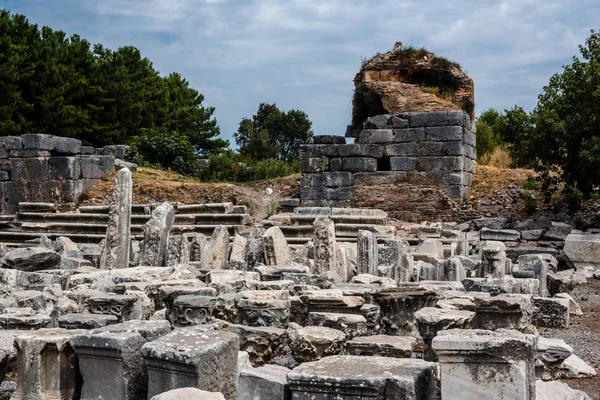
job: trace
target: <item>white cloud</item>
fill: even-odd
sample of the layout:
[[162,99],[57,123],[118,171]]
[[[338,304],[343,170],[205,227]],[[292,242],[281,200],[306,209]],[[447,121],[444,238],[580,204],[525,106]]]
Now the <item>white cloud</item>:
[[600,18],[600,4],[595,0],[568,2],[557,0],[483,0],[476,2],[462,0],[426,2],[414,0],[153,0],[112,0],[94,1],[56,0],[50,3],[28,0],[8,0],[7,9],[23,13],[35,22],[82,36],[111,48],[134,44],[163,73],[178,71],[206,96],[205,103],[216,107],[216,114],[224,135],[229,138],[241,118],[253,114],[261,101],[276,102],[281,107],[297,108],[306,111],[313,121],[315,133],[343,134],[350,119],[350,103],[353,86],[352,80],[360,65],[361,59],[391,48],[396,41],[426,47],[461,64],[475,80],[477,111],[492,107],[503,109],[519,104],[530,110],[535,104],[539,93],[551,74],[559,71],[577,52],[577,45],[583,42]]

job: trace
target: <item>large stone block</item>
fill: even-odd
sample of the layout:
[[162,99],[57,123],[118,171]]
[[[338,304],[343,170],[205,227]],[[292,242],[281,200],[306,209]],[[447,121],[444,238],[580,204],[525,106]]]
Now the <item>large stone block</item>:
[[344,171],[357,172],[362,172],[360,171],[368,172],[377,171],[377,159],[368,157],[347,157],[342,159],[342,168]]
[[536,337],[532,335],[524,335],[516,331],[506,330],[497,331],[458,329],[451,329],[439,332],[432,342],[432,347],[440,362],[441,374],[441,396],[445,400],[484,399],[513,400],[535,400],[535,381],[534,364],[536,344]]
[[419,112],[400,114],[399,117],[406,119],[408,119],[410,127],[426,127],[449,126],[462,126],[465,124],[464,111],[442,111],[440,112]]
[[362,144],[374,144],[381,143],[379,144],[392,143],[394,140],[394,131],[391,129],[368,129],[361,132],[359,138],[359,142]]
[[566,237],[563,252],[577,268],[594,269],[600,268],[600,234],[578,233],[571,233]]
[[301,160],[300,164],[300,168],[301,172],[324,172],[329,170],[329,159],[326,157],[308,157],[310,158],[305,158]]
[[435,364],[415,359],[400,359],[388,357],[343,355],[327,357],[317,361],[302,364],[288,374],[288,382],[293,399],[303,400],[318,399],[374,399],[391,400],[402,399],[411,400],[432,399],[436,398],[436,369]]
[[463,130],[462,126],[435,126],[426,128],[426,139],[433,141],[463,141]]
[[11,175],[14,180],[27,181],[41,181],[48,180],[48,157],[32,157],[30,158],[15,158],[11,159],[11,168],[12,170]]
[[332,144],[304,144],[300,146],[300,158],[318,157],[327,156],[338,156],[338,145]]
[[81,156],[81,167],[82,171],[81,178],[86,179],[98,179],[102,178],[106,175],[111,173],[114,169],[114,158],[111,156],[104,156],[95,155],[91,156]]
[[414,170],[416,165],[415,158],[405,157],[390,157],[390,167],[392,171],[407,171]]
[[148,398],[165,391],[185,387],[194,387],[209,391],[220,392],[229,400],[237,400],[238,378],[238,358],[239,340],[237,335],[227,332],[212,331],[200,326],[186,328],[180,328],[165,336],[144,345],[141,352],[148,369]]
[[335,144],[337,145],[346,143],[346,140],[344,136],[332,135],[315,135],[317,136],[313,136],[313,143],[316,144]]
[[22,138],[17,136],[3,136],[1,137],[0,138],[0,148],[2,148],[9,151],[11,150],[22,149],[23,144],[22,143]]
[[371,186],[389,184],[398,184],[406,182],[407,179],[406,172],[402,171],[377,171],[375,172],[361,172],[353,174],[353,181],[354,185],[359,186]]
[[414,142],[407,142],[403,143],[393,144],[385,146],[385,154],[388,156],[397,156],[410,157],[418,155],[418,148]]
[[340,157],[368,157],[381,158],[383,154],[383,146],[380,144],[346,144],[338,146],[338,150]]
[[49,179],[76,180],[81,177],[81,159],[78,157],[48,157],[48,175]]
[[25,134],[21,135],[22,143],[22,148],[26,150],[53,150],[54,146],[54,136],[47,134]]
[[43,329],[30,333],[23,333],[15,338],[15,346],[17,350],[17,389],[11,398],[18,400],[72,399],[78,398],[81,387],[81,378],[78,368],[77,358],[70,342],[71,335],[77,332],[60,329]]
[[58,154],[72,155],[76,155],[81,153],[82,142],[77,139],[66,137],[53,136],[54,141],[52,150],[50,149],[53,153]]
[[412,128],[394,129],[395,136],[393,141],[397,143],[404,142],[416,142],[420,141],[425,140],[425,128],[421,127],[422,128]]
[[147,395],[148,379],[140,351],[145,341],[139,333],[133,332],[98,332],[73,335],[72,342],[79,359],[80,370],[83,376],[83,386],[81,394],[81,399],[119,399],[130,400],[145,399]]
[[422,158],[417,158],[415,161],[415,168],[419,171],[462,171],[464,168],[464,161],[462,157],[424,157]]
[[342,186],[352,186],[352,174],[349,172],[325,172],[320,174],[313,174],[311,181],[311,186],[339,187]]
[[258,368],[244,369],[240,371],[239,384],[239,391],[238,400],[275,399],[281,399],[283,400],[290,399],[290,395],[287,380],[287,375],[290,370],[284,367],[276,365],[266,365]]

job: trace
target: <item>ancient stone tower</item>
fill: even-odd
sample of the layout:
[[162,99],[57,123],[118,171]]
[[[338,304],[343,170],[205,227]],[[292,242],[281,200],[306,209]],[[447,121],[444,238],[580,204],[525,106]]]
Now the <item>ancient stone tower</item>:
[[328,206],[374,207],[386,210],[393,216],[407,220],[417,220],[455,209],[468,196],[476,166],[474,107],[474,82],[461,70],[459,65],[420,49],[397,47],[388,53],[380,54],[365,62],[354,80],[355,88],[352,124],[347,128],[346,136],[316,136],[312,144],[304,145],[301,150],[301,199],[305,205]]

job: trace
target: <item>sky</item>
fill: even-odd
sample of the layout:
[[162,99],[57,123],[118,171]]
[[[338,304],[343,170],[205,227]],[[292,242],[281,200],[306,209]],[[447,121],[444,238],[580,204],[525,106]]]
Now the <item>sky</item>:
[[490,107],[502,110],[519,105],[531,111],[549,77],[569,64],[593,29],[600,29],[600,2],[596,0],[448,0],[442,1],[392,0],[47,0],[0,0],[0,7],[27,16],[30,22],[79,36],[113,49],[128,45],[136,46],[161,73],[180,72],[205,98],[203,105],[214,107],[223,138],[231,140],[242,118],[253,116],[261,102],[274,103],[282,110],[297,109],[307,112],[316,134],[343,135],[351,119],[351,103],[354,77],[364,59],[389,50],[399,41],[405,45],[424,46],[436,54],[458,62],[474,81],[476,110],[477,115]]

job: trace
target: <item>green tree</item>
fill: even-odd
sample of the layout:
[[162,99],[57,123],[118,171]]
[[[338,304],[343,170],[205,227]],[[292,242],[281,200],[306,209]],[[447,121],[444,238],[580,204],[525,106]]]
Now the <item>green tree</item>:
[[240,122],[238,130],[233,134],[241,154],[263,159],[276,157],[283,161],[289,162],[299,157],[299,149],[300,145],[310,140],[313,136],[312,123],[304,112],[297,110],[291,110],[286,113],[278,109],[276,104],[261,103],[256,114],[251,119],[245,118]]
[[204,100],[204,96],[194,89],[189,87],[189,82],[178,73],[172,73],[164,78],[167,87],[169,99],[167,116],[165,121],[162,125],[166,130],[179,132],[185,135],[198,153],[202,155],[207,155],[214,151],[221,150],[229,147],[229,141],[218,138],[220,131],[216,121],[212,116],[214,112],[214,107],[205,107],[201,104]]
[[531,148],[529,141],[534,128],[534,124],[532,114],[525,112],[523,108],[515,105],[513,108],[505,110],[503,114],[498,119],[494,128],[499,138],[500,142],[508,144],[508,150],[512,159],[513,166],[530,168],[535,166],[535,160],[531,153]]
[[228,142],[219,138],[219,128],[213,116],[214,108],[202,106],[203,96],[191,87],[186,80],[176,73],[163,77],[135,47],[126,46],[113,51],[99,44],[93,46],[77,35],[67,37],[63,32],[29,23],[24,16],[0,9],[0,135],[13,135],[31,132],[38,132],[78,138],[86,144],[96,146],[127,143],[147,130],[175,133],[184,136],[196,153],[205,155],[228,146]]
[[477,120],[476,134],[477,138],[476,144],[477,150],[477,158],[480,159],[489,154],[491,154],[501,141],[496,130],[496,125],[498,120],[502,115],[494,109],[490,108],[482,113]]
[[545,86],[533,114],[534,129],[527,133],[526,144],[531,154],[538,164],[539,168],[546,171],[558,168],[566,183],[588,195],[600,181],[600,33],[593,30],[584,45],[579,46],[581,59],[574,55],[572,64],[563,67],[563,71],[552,76],[547,86]]

